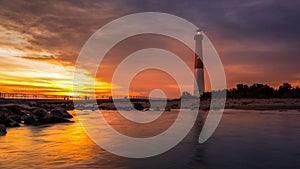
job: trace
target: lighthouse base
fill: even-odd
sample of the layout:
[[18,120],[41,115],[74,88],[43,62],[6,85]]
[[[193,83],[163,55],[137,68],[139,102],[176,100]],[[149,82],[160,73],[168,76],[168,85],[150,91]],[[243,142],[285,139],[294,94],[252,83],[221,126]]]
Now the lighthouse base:
[[194,96],[199,97],[202,95],[205,89],[204,82],[204,70],[202,69],[195,69],[194,74],[195,79],[194,82]]

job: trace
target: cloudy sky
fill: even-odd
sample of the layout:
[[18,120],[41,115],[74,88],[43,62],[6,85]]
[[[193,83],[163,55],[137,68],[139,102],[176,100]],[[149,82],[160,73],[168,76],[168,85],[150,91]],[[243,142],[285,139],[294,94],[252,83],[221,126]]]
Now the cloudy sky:
[[[207,0],[174,1],[168,0],[131,0],[103,1],[99,0],[71,1],[54,0],[50,1],[35,1],[1,0],[0,5],[0,87],[1,91],[17,90],[22,91],[28,90],[53,94],[71,94],[74,65],[81,49],[84,44],[93,33],[107,23],[122,16],[139,12],[160,12],[169,13],[186,19],[201,28],[214,44],[224,65],[228,88],[233,87],[238,83],[266,83],[276,87],[284,82],[289,82],[295,85],[300,85],[300,1],[292,0],[287,2],[276,0],[252,0],[248,1],[234,0],[211,1]],[[109,90],[112,85],[106,76],[96,78],[98,91],[109,95]],[[155,72],[151,71],[136,78],[135,92],[139,93],[144,88],[148,88],[137,82],[149,80]],[[84,77],[91,78],[86,70],[82,70]],[[170,85],[166,80],[160,83],[165,86]],[[118,52],[110,59],[118,58]],[[167,79],[173,80],[165,74]]]

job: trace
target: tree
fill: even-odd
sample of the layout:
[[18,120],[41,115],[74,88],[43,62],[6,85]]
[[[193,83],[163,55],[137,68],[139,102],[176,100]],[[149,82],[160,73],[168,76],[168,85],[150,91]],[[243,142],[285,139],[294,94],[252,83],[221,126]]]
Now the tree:
[[283,83],[279,88],[279,91],[288,91],[292,89],[292,88],[291,84],[287,83]]

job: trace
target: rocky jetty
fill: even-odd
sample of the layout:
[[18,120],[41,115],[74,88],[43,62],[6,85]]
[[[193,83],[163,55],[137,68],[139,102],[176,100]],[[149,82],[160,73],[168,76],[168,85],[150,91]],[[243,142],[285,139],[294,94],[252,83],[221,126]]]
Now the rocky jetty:
[[71,122],[69,119],[74,117],[66,111],[66,109],[59,106],[54,107],[53,109],[49,111],[43,108],[39,107],[34,107],[30,105],[14,104],[2,104],[4,105],[0,105],[0,135],[5,135],[6,133],[6,128],[4,127],[19,127],[21,123],[22,124],[27,125],[41,125],[45,124],[54,123]]
[[0,136],[6,135],[7,132],[6,129],[5,125],[1,124],[0,125]]

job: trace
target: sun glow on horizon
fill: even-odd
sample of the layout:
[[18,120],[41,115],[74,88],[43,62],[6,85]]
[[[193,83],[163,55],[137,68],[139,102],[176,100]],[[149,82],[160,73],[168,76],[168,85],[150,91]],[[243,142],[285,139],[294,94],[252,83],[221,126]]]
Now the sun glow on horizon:
[[[1,35],[0,44],[0,92],[2,92],[32,94],[52,95],[61,96],[74,96],[73,89],[73,76],[75,68],[73,64],[58,59],[57,52],[56,50],[51,51],[40,48],[34,48],[30,42],[32,36],[28,34],[10,30],[0,25],[0,37]],[[91,90],[99,95],[103,94],[107,95],[110,91],[112,85],[97,78],[90,76],[87,70],[76,70],[81,72],[82,81],[86,80],[95,82],[93,90],[89,88],[87,89],[82,86],[82,91],[81,96],[85,96],[90,94]]]

